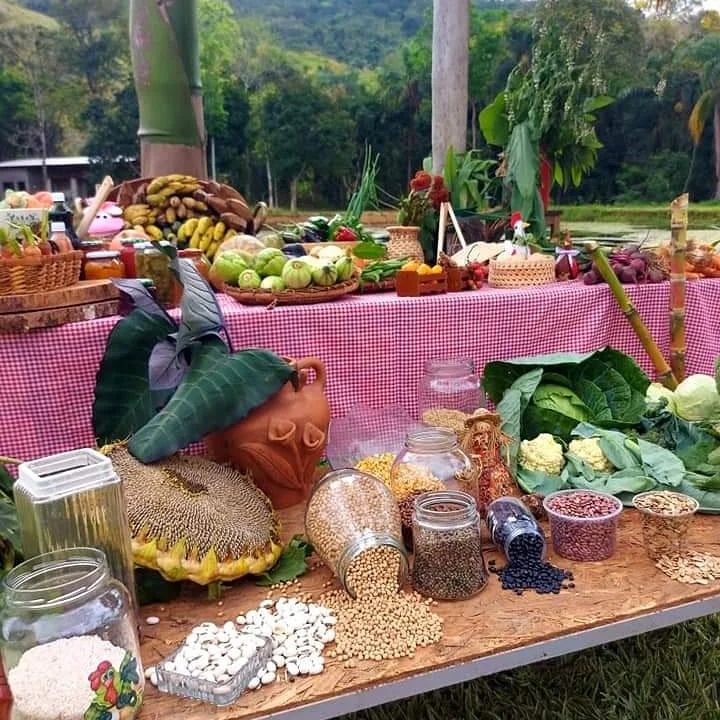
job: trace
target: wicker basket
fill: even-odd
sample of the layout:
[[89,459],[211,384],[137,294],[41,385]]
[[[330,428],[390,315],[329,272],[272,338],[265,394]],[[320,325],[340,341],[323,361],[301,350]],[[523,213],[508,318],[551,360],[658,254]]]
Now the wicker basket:
[[387,245],[387,258],[392,260],[406,258],[409,260],[415,260],[419,262],[424,262],[424,254],[422,246],[419,240],[420,228],[415,226],[391,226],[386,228],[389,235],[389,239]]
[[4,258],[0,259],[0,295],[15,295],[45,292],[72,285],[79,281],[83,254],[80,250],[50,255],[45,255],[38,257]]
[[555,259],[549,256],[535,254],[529,259],[512,258],[504,259],[492,259],[490,263],[488,282],[491,287],[502,288],[513,288],[539,286],[555,282]]
[[262,289],[242,289],[224,284],[222,291],[242,304],[255,305],[290,304],[308,304],[326,302],[343,296],[356,290],[360,284],[356,276],[348,280],[328,287],[322,287],[314,286],[299,290],[270,291]]

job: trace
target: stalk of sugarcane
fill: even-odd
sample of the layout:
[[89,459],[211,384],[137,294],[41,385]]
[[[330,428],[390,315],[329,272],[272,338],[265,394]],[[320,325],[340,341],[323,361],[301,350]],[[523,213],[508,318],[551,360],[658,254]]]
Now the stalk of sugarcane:
[[592,255],[595,267],[610,288],[621,310],[632,327],[651,361],[657,373],[657,380],[669,389],[674,390],[678,384],[676,377],[661,352],[647,327],[629,298],[618,277],[612,269],[608,260],[598,243],[593,241],[585,243],[585,250]]
[[679,383],[685,378],[685,361],[686,349],[685,326],[686,275],[685,264],[686,260],[688,213],[688,194],[686,193],[674,199],[670,207],[671,211],[670,306],[670,330],[671,334],[670,349],[670,363],[674,375]]

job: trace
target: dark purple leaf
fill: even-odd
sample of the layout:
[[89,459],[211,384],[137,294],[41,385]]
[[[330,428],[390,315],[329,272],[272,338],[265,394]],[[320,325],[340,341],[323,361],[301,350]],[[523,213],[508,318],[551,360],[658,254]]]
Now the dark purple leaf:
[[149,382],[151,391],[175,389],[179,385],[188,369],[187,363],[183,354],[177,352],[176,344],[173,340],[167,339],[156,344],[151,353],[149,363]]
[[163,317],[175,326],[175,322],[165,310],[157,301],[140,280],[134,279],[112,279],[115,285],[122,294],[122,299],[129,301],[129,309],[126,303],[125,312],[123,312],[122,303],[121,301],[121,315],[127,315],[135,308],[142,310],[150,316],[159,316]]

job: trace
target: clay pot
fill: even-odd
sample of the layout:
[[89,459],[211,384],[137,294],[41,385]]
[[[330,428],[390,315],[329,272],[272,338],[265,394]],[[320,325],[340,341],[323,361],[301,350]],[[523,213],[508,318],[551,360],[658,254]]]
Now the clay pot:
[[[303,502],[307,498],[315,478],[316,466],[323,456],[326,445],[330,416],[330,408],[325,392],[325,367],[320,359],[309,357],[297,361],[287,360],[298,370],[297,385],[290,381],[273,397],[242,420],[227,429],[207,435],[205,441],[210,457],[219,462],[228,462],[239,469],[250,471],[256,484],[270,499],[277,510]],[[315,381],[308,382],[309,370],[315,370]]]

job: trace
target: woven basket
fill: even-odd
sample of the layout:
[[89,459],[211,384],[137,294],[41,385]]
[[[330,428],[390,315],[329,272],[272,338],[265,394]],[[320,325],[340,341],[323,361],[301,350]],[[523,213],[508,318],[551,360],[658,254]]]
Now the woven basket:
[[269,291],[262,289],[242,289],[224,284],[222,291],[242,304],[255,305],[288,304],[308,304],[326,302],[343,296],[356,290],[359,285],[358,277],[353,277],[348,280],[329,287],[320,287],[314,286],[300,290]]
[[387,258],[391,260],[405,258],[419,262],[424,262],[424,254],[422,246],[419,240],[420,228],[415,226],[391,226],[386,228],[389,235],[389,239],[387,245]]
[[531,257],[534,259],[492,259],[490,263],[488,282],[490,286],[498,288],[511,288],[539,286],[555,282],[555,261],[553,257],[536,254]]
[[79,281],[83,254],[80,250],[50,255],[45,255],[38,257],[4,258],[0,259],[0,295],[9,295],[45,292],[72,285]]

